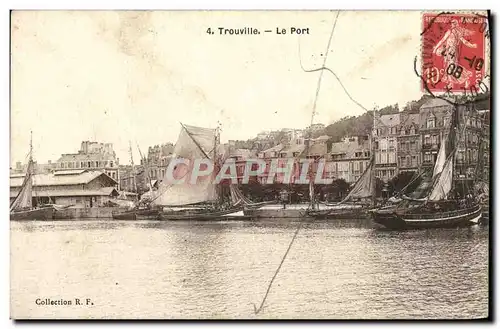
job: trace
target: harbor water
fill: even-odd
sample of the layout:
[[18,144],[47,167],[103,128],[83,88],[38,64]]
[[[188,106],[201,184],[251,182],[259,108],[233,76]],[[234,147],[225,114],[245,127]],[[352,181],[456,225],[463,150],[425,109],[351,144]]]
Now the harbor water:
[[[198,319],[460,319],[484,318],[488,316],[488,290],[489,236],[488,227],[477,226],[466,228],[411,231],[392,231],[376,229],[361,221],[321,221],[304,223],[272,287],[261,311],[255,315],[254,306],[258,307],[298,225],[297,220],[279,220],[200,222],[135,222],[91,220],[87,221],[11,222],[11,314],[13,318],[73,318],[164,319],[175,318]],[[91,305],[38,305],[44,300],[75,300],[91,299]]]

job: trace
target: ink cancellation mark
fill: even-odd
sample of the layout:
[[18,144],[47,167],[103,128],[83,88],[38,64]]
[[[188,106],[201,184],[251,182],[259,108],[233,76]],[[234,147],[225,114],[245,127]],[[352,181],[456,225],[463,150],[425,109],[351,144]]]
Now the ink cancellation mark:
[[466,13],[424,13],[422,17],[422,89],[432,92],[455,93],[469,93],[476,94],[483,90],[488,88],[483,81],[485,77],[485,39],[489,37],[487,17]]

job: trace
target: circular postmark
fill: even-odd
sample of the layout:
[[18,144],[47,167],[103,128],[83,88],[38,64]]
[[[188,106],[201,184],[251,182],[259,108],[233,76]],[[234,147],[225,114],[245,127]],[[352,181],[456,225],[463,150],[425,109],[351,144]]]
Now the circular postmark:
[[415,73],[420,77],[422,90],[434,97],[442,98],[452,103],[458,103],[462,104],[470,101],[479,95],[489,92],[489,62],[490,58],[489,39],[489,13],[453,12],[427,12],[422,15],[421,50],[421,73],[417,69],[417,57],[414,63]]

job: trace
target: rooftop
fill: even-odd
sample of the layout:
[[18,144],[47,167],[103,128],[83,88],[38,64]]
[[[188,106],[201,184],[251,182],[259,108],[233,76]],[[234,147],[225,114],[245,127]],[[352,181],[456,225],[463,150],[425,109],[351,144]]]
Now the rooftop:
[[[39,174],[33,175],[33,186],[47,186],[70,185],[75,185],[86,184],[97,178],[101,176],[108,180],[110,185],[115,185],[119,183],[109,176],[104,173],[100,171],[79,170],[75,170],[75,171],[63,173],[62,175],[56,173],[44,174]],[[10,178],[10,187],[18,187],[22,186],[24,179],[24,175],[12,175]]]
[[424,103],[420,108],[421,109],[437,107],[446,106],[452,106],[450,103],[440,98],[431,98],[431,99]]
[[396,114],[390,114],[382,115],[380,116],[380,120],[381,124],[387,127],[392,127],[396,126],[400,124],[400,114],[398,113]]

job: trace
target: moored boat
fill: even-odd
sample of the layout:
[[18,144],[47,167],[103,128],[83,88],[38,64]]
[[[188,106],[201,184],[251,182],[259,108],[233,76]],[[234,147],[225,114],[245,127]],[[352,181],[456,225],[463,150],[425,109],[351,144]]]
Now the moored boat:
[[10,219],[15,221],[28,220],[53,220],[54,206],[47,206],[33,207],[33,175],[34,163],[32,155],[32,142],[30,139],[30,148],[29,159],[26,174],[20,190],[10,207]]
[[457,110],[454,109],[449,132],[441,144],[431,175],[427,175],[417,189],[421,195],[412,197],[403,196],[404,200],[393,207],[371,211],[371,215],[374,222],[388,228],[402,229],[415,228],[432,228],[465,226],[477,224],[482,215],[482,207],[478,200],[467,187],[467,184],[458,184],[454,174],[455,162],[455,153],[458,151],[461,135],[459,127]]
[[478,223],[482,215],[481,204],[476,204],[468,208],[449,211],[437,211],[433,213],[425,212],[417,212],[411,213],[406,211],[382,210],[372,211],[372,217],[374,222],[387,228],[398,229],[438,228],[469,226]]
[[154,220],[158,218],[159,212],[158,210],[154,209],[133,209],[131,210],[121,211],[117,211],[112,213],[112,218],[116,220]]
[[[214,169],[211,175],[199,177],[196,182],[190,182],[176,183],[165,180],[161,182],[151,201],[153,207],[162,208],[157,217],[158,220],[227,220],[233,218],[243,219],[247,217],[240,214],[244,207],[244,201],[232,191],[230,196],[224,195],[224,190],[220,182],[215,181],[216,176],[227,155],[221,147],[220,143],[219,128],[213,129],[185,125],[181,123],[181,131],[174,148],[174,157],[194,162],[200,159],[204,159],[213,165]],[[178,165],[174,169],[172,176],[180,179],[192,176],[194,168],[187,166]]]
[[10,219],[15,221],[28,220],[41,220],[39,221],[48,220],[52,220],[53,218],[54,208],[50,207],[43,207],[39,208],[15,211],[11,211],[10,215]]

